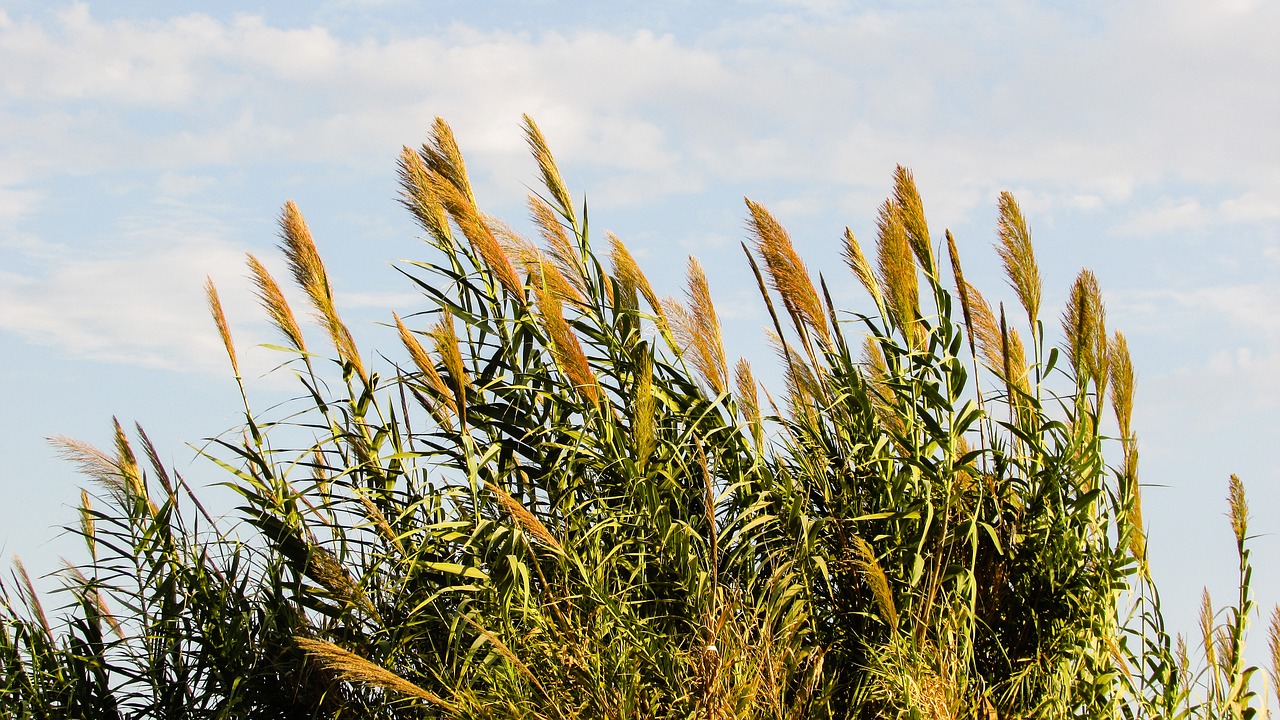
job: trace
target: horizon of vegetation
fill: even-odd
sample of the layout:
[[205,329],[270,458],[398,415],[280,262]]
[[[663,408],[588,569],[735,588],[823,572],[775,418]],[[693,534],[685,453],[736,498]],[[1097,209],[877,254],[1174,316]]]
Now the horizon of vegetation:
[[[244,402],[244,422],[204,449],[239,504],[235,517],[214,517],[180,475],[165,466],[144,431],[117,430],[110,452],[64,438],[60,447],[97,485],[83,494],[79,528],[88,556],[63,572],[71,604],[50,618],[21,562],[0,589],[0,710],[17,717],[831,718],[1254,717],[1265,715],[1280,668],[1280,607],[1269,625],[1271,668],[1250,667],[1243,654],[1253,601],[1244,485],[1232,475],[1227,494],[1240,578],[1233,602],[1219,607],[1204,592],[1200,639],[1169,635],[1147,562],[1133,410],[1134,376],[1124,335],[1107,328],[1102,293],[1092,272],[1081,270],[1060,320],[1061,348],[1051,343],[1042,313],[1040,274],[1026,222],[1012,194],[1000,194],[997,250],[1020,308],[1009,316],[966,281],[953,237],[931,235],[911,172],[899,167],[879,215],[872,257],[846,228],[842,256],[869,298],[867,311],[837,311],[821,274],[816,284],[783,227],[763,205],[746,200],[752,244],[743,246],[769,315],[785,386],[773,393],[757,384],[747,360],[729,361],[705,273],[691,257],[685,299],[659,298],[621,239],[607,234],[608,254],[593,250],[585,204],[577,208],[536,125],[526,116],[526,136],[544,187],[528,198],[540,245],[479,210],[452,130],[438,119],[427,143],[400,155],[401,200],[423,229],[432,257],[398,268],[435,309],[392,319],[405,362],[378,362],[357,347],[333,300],[327,270],[299,208],[287,202],[281,217],[282,251],[324,339],[310,342],[278,282],[255,256],[247,259],[258,299],[275,328],[300,395],[285,406],[257,411],[241,380],[235,342],[212,282],[207,299]],[[1111,414],[1119,437],[1102,431]]]

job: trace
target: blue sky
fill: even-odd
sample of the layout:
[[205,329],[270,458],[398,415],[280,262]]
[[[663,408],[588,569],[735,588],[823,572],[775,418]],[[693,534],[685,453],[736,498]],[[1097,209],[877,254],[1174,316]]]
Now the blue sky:
[[871,3],[742,1],[725,3],[377,2],[184,4],[0,2],[0,394],[8,408],[0,422],[1,551],[21,554],[32,569],[50,569],[75,547],[56,538],[83,483],[43,440],[58,433],[106,444],[112,415],[143,424],[175,465],[198,485],[222,479],[188,447],[235,424],[238,400],[200,293],[206,274],[217,282],[259,397],[279,397],[283,383],[265,375],[276,358],[252,344],[272,341],[243,280],[243,252],[272,256],[276,213],[287,198],[299,202],[330,265],[341,305],[367,347],[395,345],[379,322],[422,306],[390,263],[422,256],[415,230],[396,202],[394,160],[401,145],[418,143],[437,114],[451,122],[467,155],[483,207],[522,226],[524,193],[537,177],[518,128],[524,111],[538,119],[573,190],[589,199],[593,226],[620,234],[664,291],[678,293],[685,256],[696,253],[707,268],[733,350],[765,365],[764,316],[737,244],[745,238],[743,195],[766,204],[788,227],[812,269],[823,271],[844,308],[864,302],[838,264],[838,238],[846,224],[868,241],[895,163],[913,168],[934,230],[953,229],[966,259],[966,270],[993,299],[1010,301],[993,249],[996,195],[1011,189],[1029,219],[1045,278],[1045,306],[1059,308],[1078,268],[1088,265],[1101,279],[1111,324],[1128,334],[1138,370],[1137,428],[1141,449],[1154,568],[1180,628],[1190,629],[1203,583],[1225,601],[1231,594],[1230,530],[1223,516],[1227,474],[1240,473],[1255,509],[1257,585],[1264,608],[1280,599],[1279,466],[1273,459],[1280,431],[1280,188],[1280,5],[1248,1]]

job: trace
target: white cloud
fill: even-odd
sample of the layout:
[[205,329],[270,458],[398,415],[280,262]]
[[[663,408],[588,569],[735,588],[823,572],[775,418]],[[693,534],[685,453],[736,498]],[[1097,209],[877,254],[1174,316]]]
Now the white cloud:
[[95,258],[66,256],[32,274],[0,272],[0,327],[36,342],[55,345],[68,354],[92,359],[168,368],[204,371],[225,367],[221,349],[203,306],[202,285],[206,273],[236,276],[243,256],[225,244],[209,238],[194,238],[160,247],[151,246]]
[[[575,188],[590,188],[594,207],[627,207],[728,185],[797,217],[852,212],[868,218],[899,161],[913,168],[937,225],[953,225],[972,215],[988,223],[996,191],[1012,186],[1036,225],[1042,213],[1087,211],[1131,235],[1162,235],[1224,223],[1274,223],[1280,216],[1280,142],[1268,122],[1280,112],[1280,53],[1269,35],[1280,11],[1268,4],[1139,3],[1069,13],[1038,5],[890,9],[869,11],[799,0],[799,8],[731,18],[697,38],[598,29],[495,31],[456,24],[390,38],[345,39],[337,28],[276,26],[255,15],[225,21],[197,13],[146,21],[98,20],[84,3],[43,18],[0,16],[0,65],[19,70],[0,77],[5,102],[0,124],[0,219],[29,220],[65,176],[112,173],[167,196],[195,198],[229,184],[226,176],[260,166],[343,167],[356,174],[383,175],[398,145],[417,141],[436,113],[454,123],[483,197],[514,198],[533,177],[517,127],[521,111],[537,118]],[[7,279],[45,297],[82,259],[40,275]],[[172,248],[146,262],[197,263]],[[1204,187],[1217,188],[1221,202],[1204,199]]]

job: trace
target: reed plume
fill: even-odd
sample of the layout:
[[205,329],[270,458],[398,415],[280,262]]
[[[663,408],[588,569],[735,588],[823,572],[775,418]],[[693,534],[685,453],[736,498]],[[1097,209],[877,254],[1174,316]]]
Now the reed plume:
[[91,556],[96,558],[96,534],[95,519],[90,495],[86,489],[80,489],[81,503],[79,510],[81,534],[85,540]]
[[294,641],[310,658],[323,668],[335,674],[344,681],[370,685],[392,691],[399,694],[418,698],[449,712],[457,712],[457,708],[439,696],[407,680],[396,673],[327,641],[295,636]]
[[890,199],[881,206],[877,220],[878,232],[878,259],[881,283],[885,290],[886,300],[894,318],[913,350],[922,348],[923,342],[923,332],[919,325],[919,288],[916,267],[901,208]]
[[898,614],[888,579],[872,548],[862,537],[855,535],[852,539],[853,561],[871,592],[882,619],[892,630],[898,626]]
[[456,397],[436,368],[429,354],[416,337],[404,324],[398,314],[393,313],[399,336],[411,359],[417,369],[424,384],[432,393],[434,399],[439,405],[434,406],[432,413],[442,425],[450,426],[449,415],[457,415],[458,409]]
[[[368,377],[353,338],[337,312],[328,276],[309,229],[296,204],[292,201],[287,201],[280,221],[282,240],[281,248],[285,255],[294,280],[307,295],[341,360],[348,364],[364,382],[368,383]],[[275,310],[268,308],[274,316]]]
[[684,348],[692,351],[691,362],[716,395],[726,392],[728,376],[720,324],[710,294],[705,274],[700,263],[691,255],[688,264],[688,282],[687,295],[689,304],[688,309],[673,300],[666,304],[667,315],[672,318],[674,334]]
[[880,311],[884,313],[885,303],[880,284],[870,263],[863,252],[860,244],[849,227],[846,227],[843,238],[842,254],[848,266],[860,283],[871,297]]
[[750,363],[744,358],[740,358],[735,366],[736,400],[744,421],[753,426],[759,425],[761,419],[757,384],[752,373]]
[[581,303],[588,294],[588,286],[579,253],[572,240],[569,238],[551,206],[535,195],[530,195],[528,202],[532,217],[547,245],[547,254],[559,272],[572,288],[572,292],[565,294],[565,298]]
[[895,169],[894,180],[894,193],[893,204],[900,210],[900,216],[907,238],[920,266],[927,274],[936,275],[932,244],[926,221],[923,205],[911,171],[898,164]]
[[453,410],[461,423],[466,424],[467,391],[471,383],[464,366],[451,314],[445,310],[439,322],[432,327],[430,334],[437,354],[441,360],[452,384],[451,389],[454,395]]
[[[428,141],[421,149],[421,156],[428,168],[437,180],[442,181],[459,194],[461,202],[474,208],[476,204],[463,157],[451,128],[442,118],[436,117],[430,132]],[[433,187],[438,187],[439,182],[433,182]]]
[[224,312],[215,286],[211,278],[207,277],[205,285],[206,299],[210,312],[213,317],[231,364],[234,375],[237,379],[241,377],[235,349]]
[[516,523],[528,534],[559,553],[564,553],[563,547],[541,521],[518,501],[494,483],[486,480],[485,487],[493,494],[499,505],[512,521]]
[[971,306],[973,331],[977,338],[977,344],[988,366],[1004,377],[1011,386],[1025,393],[1030,390],[1025,349],[1018,333],[996,318],[989,304],[977,289],[966,283],[965,287]]
[[1229,512],[1228,516],[1238,545],[1242,547],[1245,543],[1248,520],[1249,508],[1245,494],[1243,484],[1236,474],[1231,474],[1229,484]]
[[635,437],[639,465],[643,471],[657,446],[655,422],[656,405],[654,394],[653,362],[651,352],[646,344],[640,351],[637,365],[634,404],[634,416],[632,426]]
[[806,328],[821,341],[824,348],[829,348],[831,341],[824,310],[806,267],[795,250],[788,233],[762,205],[746,199],[746,204],[750,213],[750,228],[756,239],[756,248],[763,258],[773,287],[780,295],[798,333],[807,347],[809,333],[805,332]]
[[299,324],[279,285],[266,268],[254,255],[248,254],[247,261],[255,287],[255,293],[262,307],[267,311],[273,325],[293,348],[302,353],[306,353],[306,344]]
[[549,340],[550,350],[559,368],[582,395],[593,403],[600,402],[600,389],[581,344],[565,319],[560,301],[549,289],[545,282],[534,282],[534,290],[543,327]]
[[447,211],[433,189],[432,174],[421,154],[406,146],[402,150],[399,162],[399,172],[401,188],[401,204],[408,209],[418,222],[443,249],[453,247],[453,239]]
[[614,234],[606,233],[610,242],[613,276],[625,287],[637,290],[645,299],[654,313],[654,320],[663,336],[669,339],[673,338],[672,326],[665,310],[666,304],[657,296],[645,275],[623,242]]
[[573,207],[572,201],[552,155],[540,130],[532,118],[526,114],[523,118],[525,126],[527,142],[538,164],[543,182],[563,217],[575,226],[577,222]]
[[1003,191],[999,198],[998,234],[1000,242],[997,246],[1010,285],[1015,291],[1033,329],[1036,327],[1041,299],[1042,282],[1036,261],[1029,231],[1018,204],[1011,193]]
[[1078,377],[1094,379],[1101,397],[1107,384],[1107,373],[1108,361],[1105,311],[1097,278],[1089,269],[1082,269],[1072,286],[1067,307],[1063,314],[1062,325],[1067,341],[1066,352]]

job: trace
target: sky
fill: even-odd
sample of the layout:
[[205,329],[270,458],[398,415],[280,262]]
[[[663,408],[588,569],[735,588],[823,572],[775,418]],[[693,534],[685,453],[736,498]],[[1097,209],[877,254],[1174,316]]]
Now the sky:
[[537,178],[519,127],[522,112],[538,121],[574,194],[587,199],[593,227],[618,233],[663,293],[678,294],[688,254],[705,264],[732,352],[769,364],[762,333],[767,320],[739,246],[746,238],[744,196],[765,204],[787,228],[812,269],[822,272],[842,308],[867,303],[839,262],[839,237],[847,225],[867,244],[897,163],[914,171],[932,229],[954,231],[969,275],[990,299],[1014,304],[994,250],[997,195],[1012,190],[1028,219],[1045,282],[1045,325],[1053,330],[1075,273],[1087,265],[1101,280],[1110,326],[1126,332],[1137,370],[1136,425],[1152,564],[1175,629],[1192,633],[1202,585],[1223,601],[1233,597],[1235,562],[1225,500],[1229,473],[1241,475],[1253,506],[1255,590],[1264,610],[1280,597],[1280,465],[1274,461],[1280,432],[1280,195],[1280,4],[1248,0],[1136,0],[1132,2],[841,2],[833,0],[620,3],[339,1],[298,3],[0,2],[0,401],[8,406],[0,418],[0,553],[20,554],[33,573],[47,572],[78,549],[58,529],[73,522],[81,479],[46,440],[60,434],[109,445],[112,416],[144,426],[166,459],[198,486],[223,479],[195,449],[238,422],[239,399],[201,292],[206,275],[218,284],[254,397],[272,400],[289,391],[270,371],[280,356],[255,345],[274,340],[244,280],[243,255],[251,251],[276,269],[276,218],[285,200],[297,200],[329,265],[340,307],[365,347],[396,347],[383,322],[427,306],[394,266],[426,255],[419,234],[397,201],[395,159],[402,145],[419,145],[436,115],[454,126],[483,209],[526,228],[524,197]]

